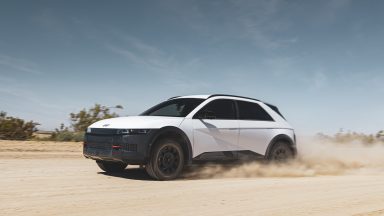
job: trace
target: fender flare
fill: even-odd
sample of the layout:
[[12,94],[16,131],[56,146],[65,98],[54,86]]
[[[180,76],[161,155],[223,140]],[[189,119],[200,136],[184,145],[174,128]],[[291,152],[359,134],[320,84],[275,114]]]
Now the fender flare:
[[292,149],[295,156],[297,154],[296,143],[288,136],[284,134],[280,134],[276,136],[275,136],[270,142],[265,153],[265,157],[267,157],[269,154],[274,144],[278,142],[279,141],[283,141],[287,142]]
[[161,136],[167,133],[170,133],[175,134],[179,136],[183,139],[183,143],[181,143],[183,149],[185,146],[187,154],[185,159],[186,159],[187,164],[190,164],[192,160],[192,146],[190,141],[188,137],[185,133],[184,131],[179,128],[172,126],[168,126],[158,129],[156,132],[152,137],[149,145],[147,149],[147,154],[149,158],[153,147],[159,138]]

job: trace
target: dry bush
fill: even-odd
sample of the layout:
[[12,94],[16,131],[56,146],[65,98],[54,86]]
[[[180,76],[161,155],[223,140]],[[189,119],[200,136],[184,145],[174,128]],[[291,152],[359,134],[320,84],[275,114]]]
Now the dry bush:
[[31,121],[26,122],[25,120],[16,117],[6,116],[8,115],[4,112],[0,112],[0,139],[15,140],[25,140],[29,139],[33,137],[33,133],[37,131],[36,125],[40,125],[38,123]]

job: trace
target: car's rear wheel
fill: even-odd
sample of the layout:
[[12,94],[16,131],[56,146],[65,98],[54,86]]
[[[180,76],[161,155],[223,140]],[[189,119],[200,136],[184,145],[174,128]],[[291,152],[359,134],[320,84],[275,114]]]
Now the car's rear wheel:
[[291,148],[287,142],[281,141],[277,141],[272,147],[267,156],[267,158],[269,161],[278,162],[284,162],[294,157],[294,152]]
[[102,161],[96,161],[97,164],[103,171],[108,172],[112,172],[110,173],[116,172],[120,172],[124,171],[128,164],[120,162],[116,162]]
[[182,171],[184,166],[184,156],[183,151],[179,143],[173,140],[168,139],[162,140],[156,144],[151,154],[151,157],[148,162],[146,166],[146,170],[149,175],[153,178],[159,180],[169,180],[174,179],[178,177]]

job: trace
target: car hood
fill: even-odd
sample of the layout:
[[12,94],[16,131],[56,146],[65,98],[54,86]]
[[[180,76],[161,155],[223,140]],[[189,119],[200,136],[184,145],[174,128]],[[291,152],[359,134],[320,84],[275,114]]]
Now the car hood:
[[175,126],[175,127],[179,126],[184,119],[183,117],[175,117],[153,116],[130,116],[128,117],[120,117],[108,119],[103,120],[96,122],[89,126],[89,128],[99,128],[130,129],[152,129],[161,128],[167,126]]

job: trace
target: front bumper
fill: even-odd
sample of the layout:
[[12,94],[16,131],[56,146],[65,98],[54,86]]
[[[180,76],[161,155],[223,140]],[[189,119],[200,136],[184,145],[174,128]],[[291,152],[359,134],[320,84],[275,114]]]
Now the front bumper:
[[86,133],[84,141],[83,154],[86,158],[97,160],[112,161],[117,161],[132,164],[145,164],[148,158],[149,151],[148,150],[151,143],[156,130],[152,129],[146,134],[118,134],[116,129],[103,129],[97,130],[97,129],[90,132],[91,133]]

